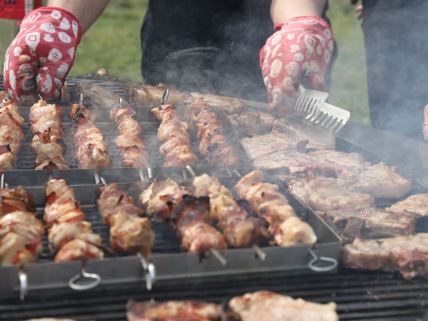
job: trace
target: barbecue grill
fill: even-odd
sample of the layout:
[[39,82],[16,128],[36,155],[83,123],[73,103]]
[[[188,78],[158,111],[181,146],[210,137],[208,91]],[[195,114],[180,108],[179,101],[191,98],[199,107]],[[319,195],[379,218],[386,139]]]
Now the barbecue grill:
[[[342,270],[337,274],[307,274],[312,271],[307,265],[314,259],[306,249],[296,247],[288,252],[274,247],[263,248],[269,258],[265,265],[256,259],[251,249],[239,249],[226,256],[229,268],[221,270],[217,261],[211,257],[200,262],[179,253],[179,243],[170,227],[155,223],[156,236],[162,235],[161,239],[157,239],[152,260],[158,269],[159,278],[155,288],[150,292],[146,290],[143,271],[138,257],[123,257],[88,263],[87,269],[100,271],[108,265],[111,269],[105,272],[107,276],[97,288],[83,293],[70,290],[66,283],[79,269],[80,263],[53,264],[46,245],[38,263],[30,266],[28,273],[32,282],[25,302],[19,302],[17,294],[19,287],[16,268],[0,268],[0,320],[22,320],[32,317],[70,317],[80,320],[125,320],[125,304],[128,299],[143,300],[193,299],[225,303],[232,296],[262,289],[276,291],[292,296],[319,302],[336,301],[341,320],[421,320],[428,301],[428,281],[422,280],[404,281],[398,275],[383,273],[371,273]],[[102,235],[105,242],[108,238],[108,226],[102,223],[94,204],[96,191],[101,185],[94,180],[96,171],[77,169],[74,161],[72,144],[69,140],[73,129],[68,116],[68,108],[63,108],[62,119],[65,131],[66,158],[71,170],[47,172],[33,170],[35,157],[29,143],[32,137],[29,128],[25,128],[26,137],[19,155],[17,167],[24,170],[5,172],[4,181],[11,186],[24,185],[33,196],[40,212],[44,203],[43,188],[49,177],[63,177],[74,187],[87,219],[93,223],[94,231]],[[314,250],[318,254],[334,259],[338,257],[339,241],[334,232],[313,213],[302,208],[297,211],[304,214],[321,238]],[[136,169],[100,169],[97,174],[109,182],[119,182],[121,186],[131,191],[135,189],[141,173]],[[148,120],[142,123],[144,137],[154,137],[145,141],[150,152],[152,164],[161,164],[161,158],[157,151],[155,134],[157,126],[147,109],[137,108],[137,118]],[[100,85],[124,97],[123,83],[95,78],[83,79]],[[116,134],[109,123],[98,120],[97,124],[103,131],[110,147]],[[182,172],[153,167],[154,175],[183,176]],[[114,167],[120,167],[120,157],[114,148],[109,148]],[[237,181],[224,175],[224,180],[230,185]],[[214,169],[202,166],[199,170],[213,173]],[[259,262],[248,268],[248,260]],[[82,79],[71,79],[70,86]],[[28,116],[28,110],[21,113]],[[191,270],[190,266],[200,268]]]

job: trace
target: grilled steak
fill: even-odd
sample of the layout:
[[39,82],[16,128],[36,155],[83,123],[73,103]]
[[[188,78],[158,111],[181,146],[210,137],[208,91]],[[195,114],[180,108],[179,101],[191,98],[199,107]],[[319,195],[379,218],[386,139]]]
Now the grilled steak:
[[411,188],[411,181],[398,174],[395,169],[383,163],[379,163],[365,168],[358,177],[357,182],[351,186],[352,190],[363,193],[367,193],[376,198],[390,198],[392,199],[399,198],[410,192]]
[[330,321],[338,321],[339,317],[335,311],[336,307],[335,303],[321,304],[309,302],[300,299],[296,299],[276,293],[267,291],[257,291],[259,292],[249,293],[242,296],[233,298],[229,304],[231,310],[237,314],[242,321]]
[[342,258],[343,264],[347,267],[355,269],[394,271],[399,271],[405,279],[409,279],[420,276],[428,276],[428,233],[421,233],[410,236],[402,236],[391,238],[372,240],[365,240],[357,239],[352,243],[344,246],[342,253]]
[[323,177],[310,177],[293,180],[289,184],[289,190],[296,198],[316,211],[352,210],[356,210],[365,208],[372,207],[374,203],[374,199],[371,195],[349,191],[345,181],[338,179]]
[[241,136],[251,137],[255,135],[260,135],[270,133],[275,119],[273,116],[267,113],[257,112],[242,112],[244,113],[229,115],[228,119],[230,123]]
[[382,238],[413,234],[415,229],[415,218],[411,215],[402,215],[388,212],[382,209],[373,208],[370,208],[359,211],[339,211],[319,212],[320,216],[326,220],[339,234],[345,242],[351,242],[357,237],[366,239],[377,238]]
[[130,300],[127,305],[127,317],[128,321],[211,321],[220,320],[223,313],[220,305],[193,301],[169,301],[160,303],[152,302],[144,302],[138,303]]
[[392,205],[385,210],[395,213],[399,214],[412,213],[421,216],[428,216],[428,193],[424,194],[418,194],[412,195],[407,198]]

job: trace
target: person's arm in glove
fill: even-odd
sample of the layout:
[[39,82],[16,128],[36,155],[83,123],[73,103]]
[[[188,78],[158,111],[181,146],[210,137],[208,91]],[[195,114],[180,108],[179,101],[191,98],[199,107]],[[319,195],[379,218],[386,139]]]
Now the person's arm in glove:
[[19,32],[7,50],[5,57],[3,74],[4,78],[4,87],[12,100],[19,100],[40,95],[47,100],[59,98],[65,79],[74,62],[75,52],[82,35],[93,23],[102,12],[108,3],[108,0],[50,0],[46,7],[39,8],[29,13],[22,21]]
[[327,22],[320,17],[325,5],[325,0],[272,0],[271,9],[271,15],[275,28],[274,34],[268,38],[260,53],[260,64],[265,84],[267,88],[270,103],[271,111],[280,114],[286,113],[294,104],[298,91],[299,85],[304,84],[307,89],[326,90],[326,86],[324,78],[327,70],[330,66],[334,47],[334,41],[331,28]]

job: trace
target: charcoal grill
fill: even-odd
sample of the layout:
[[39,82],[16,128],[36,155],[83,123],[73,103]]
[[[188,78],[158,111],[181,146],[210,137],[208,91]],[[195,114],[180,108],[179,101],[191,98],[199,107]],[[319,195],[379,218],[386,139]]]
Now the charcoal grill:
[[[204,278],[194,277],[201,275],[176,275],[180,267],[169,263],[171,276],[160,281],[151,292],[146,291],[142,274],[129,278],[129,271],[137,272],[138,259],[130,257],[122,257],[119,264],[128,266],[124,273],[110,278],[111,282],[85,293],[73,292],[64,285],[63,275],[72,276],[79,268],[79,262],[57,265],[59,269],[54,271],[45,269],[50,262],[50,254],[45,250],[41,257],[41,264],[32,273],[39,281],[32,284],[41,291],[30,291],[26,302],[20,302],[17,295],[0,297],[0,320],[22,320],[35,317],[69,317],[78,320],[126,320],[125,305],[128,299],[141,300],[196,299],[223,303],[233,296],[262,289],[275,291],[317,302],[336,301],[341,320],[396,320],[409,321],[421,320],[428,302],[428,280],[419,280],[405,281],[395,274],[376,272],[366,272],[342,270],[337,274],[307,274],[308,270],[302,271],[302,265],[292,266],[287,271],[271,269],[257,271],[263,273],[249,273],[238,269],[235,273],[205,274]],[[94,183],[94,171],[77,169],[73,157],[72,141],[68,141],[72,128],[67,116],[68,110],[63,108],[63,119],[67,149],[66,158],[71,167],[70,171],[55,171],[50,174],[54,177],[64,177],[79,193],[78,198],[84,204],[83,209],[88,219],[93,222],[95,232],[102,234],[106,241],[108,233],[107,226],[102,224],[94,206],[93,195],[97,187]],[[11,186],[26,185],[40,206],[43,198],[41,186],[47,181],[49,173],[32,171],[34,164],[34,156],[28,142],[32,138],[27,127],[26,141],[19,156],[18,167],[24,170],[5,172],[5,179]],[[131,182],[139,181],[139,172],[133,169],[99,170],[99,174],[109,182],[120,182],[124,186],[130,187]],[[0,275],[0,293],[11,286],[17,291],[17,271],[13,268],[5,268]],[[177,244],[167,237],[156,244],[154,252],[160,255],[172,252],[174,256],[178,251]],[[91,78],[83,80],[101,85],[120,95],[124,95],[123,88],[120,82]],[[143,123],[144,137],[148,137],[155,132],[155,128],[146,110],[136,109],[140,119],[147,119],[147,123]],[[115,133],[110,124],[98,120],[98,125],[103,129],[110,147]],[[153,158],[152,163],[159,163],[160,159],[154,141],[145,139]],[[114,148],[110,148],[114,166],[119,166],[120,159]],[[154,229],[167,229],[161,235],[168,235],[173,238],[174,233],[167,232],[168,227],[158,225]],[[111,264],[106,258],[100,267]],[[303,260],[307,269],[307,251]],[[71,79],[70,85],[82,79]],[[25,116],[29,111],[22,111]],[[98,263],[93,262],[93,269]],[[322,222],[319,228],[324,228]]]

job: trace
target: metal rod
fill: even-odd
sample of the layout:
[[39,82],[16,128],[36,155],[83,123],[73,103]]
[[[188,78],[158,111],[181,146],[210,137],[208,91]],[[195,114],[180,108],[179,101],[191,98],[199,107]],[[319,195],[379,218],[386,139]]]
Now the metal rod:
[[0,183],[0,188],[4,188],[5,186],[5,177],[4,173],[1,174]]
[[153,174],[152,169],[153,168],[149,167],[147,169],[149,180],[153,179]]
[[210,253],[212,253],[215,258],[219,261],[221,265],[226,266],[227,264],[227,260],[220,254],[218,250],[214,249],[209,249]]
[[242,176],[237,169],[233,169],[233,173],[235,173],[237,177],[242,178]]
[[255,252],[255,253],[260,260],[263,261],[266,259],[266,253],[257,245],[253,245],[252,247]]
[[146,286],[147,290],[151,291],[156,280],[156,271],[155,266],[151,263],[148,262],[144,256],[140,253],[137,254],[141,262],[142,267],[145,274]]
[[82,107],[83,106],[84,96],[82,91],[80,94],[79,103],[80,107]]
[[21,270],[20,270],[18,274],[19,281],[19,285],[20,301],[24,301],[26,296],[28,293],[28,277],[25,271]]
[[182,174],[184,179],[187,180],[188,179],[187,172],[183,167],[182,170]]
[[139,169],[138,171],[139,177],[142,182],[145,182],[146,179],[145,178],[144,173],[142,169]]
[[225,167],[226,171],[229,176],[229,177],[233,177],[232,173],[228,167]]
[[98,172],[95,172],[94,176],[96,185],[100,185],[101,183],[105,186],[107,186],[106,180],[101,176],[100,176]]
[[185,167],[190,174],[194,177],[196,176],[196,174],[193,169],[190,165],[186,165]]

